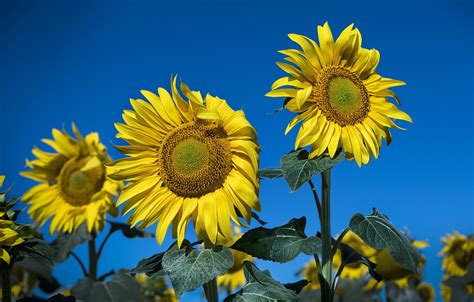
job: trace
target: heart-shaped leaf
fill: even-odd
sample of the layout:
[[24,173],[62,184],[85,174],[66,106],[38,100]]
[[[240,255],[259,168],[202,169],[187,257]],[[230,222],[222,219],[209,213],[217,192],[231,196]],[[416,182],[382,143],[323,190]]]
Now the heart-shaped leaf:
[[223,302],[260,302],[283,301],[299,301],[298,295],[293,291],[287,288],[279,282],[273,279],[269,271],[260,271],[252,262],[245,262],[243,265],[244,274],[247,282],[238,292],[227,297]]
[[287,262],[295,258],[298,254],[302,252],[308,255],[316,254],[320,250],[321,244],[321,239],[314,236],[308,238],[304,232],[306,221],[305,216],[298,219],[293,219],[285,225],[273,228],[269,228],[259,227],[248,231],[238,240],[234,244],[232,248],[246,253],[261,259],[270,260],[278,262]]
[[312,159],[308,159],[309,152],[303,149],[291,152],[283,157],[281,160],[281,171],[283,176],[289,185],[292,191],[294,191],[301,187],[301,186],[316,175],[330,168],[343,160],[344,156],[343,152],[340,153],[332,159],[326,156],[317,157]]
[[162,261],[162,265],[165,272],[169,275],[175,291],[178,296],[185,291],[191,291],[201,286],[205,283],[215,278],[220,275],[227,273],[234,263],[234,258],[229,248],[221,246],[217,246],[211,249],[200,250],[192,248],[189,242],[185,242],[180,250],[175,243],[164,255]]
[[377,250],[387,248],[390,252],[395,261],[403,267],[416,273],[419,261],[420,261],[420,254],[412,245],[406,236],[390,223],[389,219],[384,215],[379,213],[374,209],[372,214],[365,216],[361,214],[355,214],[350,221],[350,229],[369,245]]

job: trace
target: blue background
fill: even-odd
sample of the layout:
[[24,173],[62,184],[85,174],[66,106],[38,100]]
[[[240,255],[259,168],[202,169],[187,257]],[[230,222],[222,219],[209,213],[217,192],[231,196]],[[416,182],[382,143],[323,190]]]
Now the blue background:
[[[258,131],[261,147],[261,167],[277,166],[280,156],[292,149],[295,133],[283,136],[286,124],[293,115],[287,112],[269,115],[282,101],[264,97],[272,82],[284,73],[274,64],[283,57],[275,51],[296,46],[285,36],[292,32],[316,38],[316,25],[329,21],[335,36],[353,21],[363,34],[363,47],[378,49],[382,53],[378,71],[384,76],[404,80],[409,85],[395,89],[402,101],[402,109],[413,117],[415,124],[405,124],[407,131],[394,131],[394,144],[382,150],[380,159],[360,169],[354,162],[345,162],[333,170],[333,233],[341,232],[354,212],[369,213],[374,206],[388,215],[397,226],[409,229],[414,237],[431,242],[425,252],[427,257],[426,280],[438,286],[441,277],[440,258],[437,254],[441,248],[440,237],[456,229],[465,234],[473,231],[473,71],[473,9],[471,1],[271,1],[267,2],[239,1],[206,2],[200,1],[173,2],[131,1],[0,1],[0,110],[0,174],[7,174],[7,184],[14,182],[13,194],[20,195],[35,183],[18,176],[33,145],[42,146],[39,139],[51,136],[50,132],[53,127],[70,129],[70,122],[75,121],[84,134],[96,130],[114,158],[121,157],[111,146],[111,142],[117,143],[113,123],[121,120],[121,110],[131,108],[128,99],[140,97],[139,89],[155,90],[159,85],[169,89],[169,75],[178,73],[191,88],[223,97],[235,108],[242,108]],[[292,194],[283,180],[261,182],[262,218],[272,226],[286,223],[291,217],[308,216],[308,232],[315,233],[317,224],[313,200],[307,186]],[[101,273],[121,267],[133,267],[140,259],[162,250],[153,239],[137,239],[130,241],[116,234],[106,248],[100,266]],[[295,280],[294,273],[309,257],[301,256],[289,264],[258,263],[261,268],[269,268],[276,279],[285,282]],[[65,284],[73,284],[81,274],[74,260],[56,267],[56,274]],[[184,294],[184,300],[198,299],[199,293]],[[79,254],[85,257],[85,247],[79,247]],[[172,242],[168,235],[165,248]]]

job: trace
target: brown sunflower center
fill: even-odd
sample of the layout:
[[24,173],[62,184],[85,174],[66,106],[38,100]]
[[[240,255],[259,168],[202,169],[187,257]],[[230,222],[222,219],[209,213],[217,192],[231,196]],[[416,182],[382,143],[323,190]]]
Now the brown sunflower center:
[[463,269],[466,269],[468,264],[472,261],[474,261],[474,250],[470,250],[464,249],[463,244],[464,243],[460,242],[455,247],[453,250],[453,256],[454,260],[459,267]]
[[185,124],[177,128],[169,134],[164,140],[160,150],[160,173],[163,178],[165,185],[178,196],[187,197],[199,197],[216,190],[221,187],[232,168],[232,155],[229,142],[226,134],[223,128],[212,122],[197,121]]
[[103,165],[86,171],[80,171],[86,164],[89,161],[90,157],[85,157],[83,158],[74,158],[69,160],[62,168],[58,178],[58,185],[60,189],[61,195],[66,202],[74,206],[81,206],[89,204],[94,194],[102,189],[105,178],[105,171]]
[[318,81],[313,90],[312,96],[316,101],[318,106],[327,119],[342,126],[353,125],[359,123],[365,119],[369,112],[370,108],[369,96],[366,88],[360,79],[353,73],[345,68],[332,66],[324,69],[319,76]]

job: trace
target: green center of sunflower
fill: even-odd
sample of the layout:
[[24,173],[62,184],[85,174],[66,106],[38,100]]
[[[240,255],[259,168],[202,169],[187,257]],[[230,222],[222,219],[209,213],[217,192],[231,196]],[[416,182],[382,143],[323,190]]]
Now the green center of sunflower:
[[317,84],[313,90],[312,96],[316,101],[319,108],[327,119],[342,126],[353,125],[361,122],[367,117],[370,107],[368,92],[365,86],[358,76],[345,68],[332,66],[324,69],[319,76]]
[[338,112],[345,113],[351,113],[360,106],[361,100],[360,92],[357,86],[349,79],[341,77],[336,77],[331,79],[329,83],[328,96],[329,94],[329,101],[332,107],[336,109]]
[[89,179],[86,174],[79,170],[72,172],[69,177],[68,189],[74,191],[81,191],[85,189],[89,183]]
[[223,128],[214,122],[197,121],[184,124],[170,132],[164,139],[159,152],[160,171],[159,172],[166,186],[174,193],[179,196],[186,197],[200,197],[221,188],[232,168],[232,154],[227,136]]
[[199,171],[209,164],[209,153],[208,146],[204,143],[194,138],[189,138],[177,144],[174,149],[172,153],[172,160],[175,168],[178,172],[182,174],[187,175],[195,173]]
[[89,204],[94,194],[102,189],[105,178],[105,170],[103,166],[101,166],[85,171],[80,171],[86,164],[89,161],[90,157],[84,157],[82,158],[73,158],[66,162],[62,168],[58,178],[58,185],[61,195],[66,202],[73,206],[81,206]]

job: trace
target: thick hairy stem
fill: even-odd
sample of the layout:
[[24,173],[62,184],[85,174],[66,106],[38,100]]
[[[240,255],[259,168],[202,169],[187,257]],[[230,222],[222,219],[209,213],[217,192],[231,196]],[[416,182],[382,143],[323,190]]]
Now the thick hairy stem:
[[92,239],[88,241],[89,261],[89,272],[88,277],[92,279],[93,280],[97,280],[97,260],[96,245],[95,236],[94,234]]
[[208,302],[218,302],[218,297],[217,280],[215,277],[214,279],[208,282],[203,285],[206,298]]
[[[218,295],[217,280],[218,279],[214,278],[203,285],[204,290],[206,298],[208,302],[218,302]],[[214,247],[214,246],[210,241],[206,240],[204,240],[204,245],[206,249],[210,249]]]
[[4,263],[0,265],[1,266],[2,274],[2,301],[6,301],[10,302],[12,300],[11,297],[11,293],[10,266],[5,263]]
[[322,179],[322,203],[321,226],[322,250],[322,274],[326,282],[320,286],[322,286],[322,297],[324,302],[332,302],[333,296],[331,287],[332,281],[332,243],[330,223],[330,198],[331,168],[321,173]]

